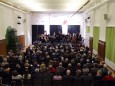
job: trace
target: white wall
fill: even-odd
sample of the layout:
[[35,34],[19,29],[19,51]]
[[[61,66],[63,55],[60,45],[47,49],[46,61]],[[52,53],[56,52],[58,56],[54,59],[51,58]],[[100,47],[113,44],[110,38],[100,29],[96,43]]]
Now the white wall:
[[93,11],[95,12],[94,15],[94,25],[92,26],[100,26],[100,8],[97,9]]
[[104,20],[104,15],[107,14],[107,4],[106,4],[100,8],[100,27],[99,40],[104,41],[105,43],[106,39],[106,30],[107,22],[106,24],[107,20],[105,18]]
[[[108,3],[107,9],[108,11],[107,10],[108,18],[106,26],[109,27],[115,27],[115,11],[114,13],[115,7],[114,9],[115,5],[115,0],[111,1],[113,2]],[[110,66],[114,71],[115,69],[115,64],[110,61],[110,60],[106,58],[105,60],[106,64]]]
[[32,36],[31,32],[32,34],[31,29],[31,14],[27,13],[29,14],[25,14],[25,22],[24,20],[25,30],[24,28],[25,32],[25,43],[27,47],[29,45],[32,44]]
[[114,2],[108,3],[108,8],[107,8],[108,10],[107,15],[108,13],[108,17],[107,26],[114,26],[115,28],[115,0],[112,1]]
[[[28,22],[24,22],[24,19],[28,20],[30,18],[25,16],[29,13],[25,13],[21,11],[14,9],[4,5],[0,4],[0,40],[3,39],[5,39],[6,30],[8,26],[10,26],[14,28],[16,28],[18,37],[20,35],[25,35],[25,37],[26,39],[24,40],[27,40],[27,34],[25,34],[26,30],[28,31],[29,27],[30,24],[25,24]],[[19,21],[22,23],[20,25],[16,23]],[[20,19],[16,18],[19,16],[22,18]],[[30,42],[27,42],[29,43],[26,42],[26,45],[28,45],[28,43],[30,44]]]
[[[34,25],[45,25],[45,29],[47,32],[48,35],[49,33],[49,25],[63,25],[65,26],[62,27],[62,31],[64,31],[63,28],[64,27],[67,27],[64,25],[64,24],[64,20],[67,20],[68,21],[66,25],[81,25],[81,33],[83,36],[83,32],[84,30],[82,28],[82,21],[83,23],[82,19],[82,15],[81,14],[77,14],[72,17],[70,16],[74,15],[69,13],[69,14],[64,13],[66,14],[62,13],[50,14],[45,13],[47,14],[43,13],[32,13],[31,18],[31,24]],[[66,32],[62,32],[64,33]]]

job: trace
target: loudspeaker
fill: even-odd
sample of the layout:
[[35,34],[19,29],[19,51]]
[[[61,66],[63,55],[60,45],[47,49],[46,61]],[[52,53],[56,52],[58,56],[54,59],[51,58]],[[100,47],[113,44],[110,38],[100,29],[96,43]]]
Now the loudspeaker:
[[90,19],[90,17],[86,18],[89,19]]
[[108,14],[104,14],[104,20],[108,20]]

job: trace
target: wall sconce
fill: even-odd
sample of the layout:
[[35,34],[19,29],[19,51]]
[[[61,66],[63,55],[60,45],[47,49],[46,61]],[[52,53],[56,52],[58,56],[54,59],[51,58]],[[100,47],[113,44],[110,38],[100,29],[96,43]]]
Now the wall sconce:
[[17,24],[22,24],[19,22],[17,22]]
[[17,18],[17,24],[21,24],[21,20],[20,22],[21,18],[19,15]]
[[16,18],[21,19],[21,17],[19,16]]

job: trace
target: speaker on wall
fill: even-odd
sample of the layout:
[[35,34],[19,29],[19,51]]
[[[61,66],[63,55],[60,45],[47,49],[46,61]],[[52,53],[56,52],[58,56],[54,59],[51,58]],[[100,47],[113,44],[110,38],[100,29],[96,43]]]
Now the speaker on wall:
[[21,19],[21,16],[16,17],[19,19]]
[[90,19],[90,17],[86,18],[89,19]]
[[104,14],[104,20],[108,20],[108,14]]

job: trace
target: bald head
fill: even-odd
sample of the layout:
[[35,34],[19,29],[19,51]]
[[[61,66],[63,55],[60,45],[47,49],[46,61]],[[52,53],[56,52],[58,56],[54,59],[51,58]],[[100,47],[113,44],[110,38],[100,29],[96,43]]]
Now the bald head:
[[67,70],[66,73],[68,75],[70,75],[71,71],[69,70]]

